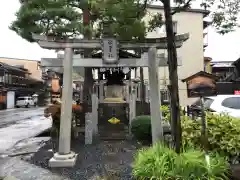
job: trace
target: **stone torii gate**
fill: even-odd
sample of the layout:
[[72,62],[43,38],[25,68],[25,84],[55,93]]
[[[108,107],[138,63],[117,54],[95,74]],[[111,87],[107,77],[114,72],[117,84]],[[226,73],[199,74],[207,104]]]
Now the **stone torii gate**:
[[[72,71],[73,67],[140,67],[148,67],[149,71],[150,99],[151,119],[152,135],[153,143],[162,138],[163,134],[162,124],[160,112],[160,98],[158,74],[158,66],[167,66],[167,60],[163,56],[157,57],[157,49],[167,49],[167,38],[145,39],[144,41],[135,43],[128,41],[118,41],[113,38],[107,38],[94,40],[78,39],[65,39],[65,40],[33,34],[33,37],[42,48],[60,50],[64,50],[64,59],[46,58],[42,59],[41,65],[47,67],[63,67],[63,82],[61,116],[60,125],[59,148],[58,152],[53,155],[55,156],[49,160],[49,165],[53,167],[69,167],[74,166],[77,156],[70,148],[71,140],[72,95]],[[86,58],[81,59],[79,58],[73,58],[73,49],[90,50],[103,50],[103,58],[96,59]],[[118,53],[119,49],[128,50],[138,50],[140,49],[144,52],[140,58],[124,59],[118,59]],[[184,41],[185,41],[189,38],[189,34],[183,34],[181,35],[175,36],[175,43],[177,48],[181,47]]]

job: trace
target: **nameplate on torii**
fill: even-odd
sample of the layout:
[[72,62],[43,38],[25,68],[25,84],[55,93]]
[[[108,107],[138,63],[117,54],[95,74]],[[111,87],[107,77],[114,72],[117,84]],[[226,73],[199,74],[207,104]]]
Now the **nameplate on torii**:
[[101,43],[102,45],[102,53],[103,51],[102,59],[104,63],[109,64],[114,64],[118,63],[119,58],[118,54],[119,56],[119,49],[117,40],[113,38],[104,38]]

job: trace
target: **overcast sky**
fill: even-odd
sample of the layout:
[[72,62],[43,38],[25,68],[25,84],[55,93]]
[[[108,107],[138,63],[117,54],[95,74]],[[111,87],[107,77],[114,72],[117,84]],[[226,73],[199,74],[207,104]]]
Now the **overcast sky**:
[[[18,0],[9,0],[5,1],[0,1],[0,21],[1,25],[0,32],[0,57],[7,57],[28,59],[39,60],[43,57],[56,57],[55,53],[52,51],[41,49],[37,44],[33,44],[28,42],[17,35],[16,33],[9,30],[8,27],[15,18],[15,13],[18,9],[20,5]],[[208,43],[209,44],[205,52],[205,55],[213,58],[214,61],[234,61],[240,57],[240,29],[232,33],[223,36],[218,34],[211,28],[209,28]]]

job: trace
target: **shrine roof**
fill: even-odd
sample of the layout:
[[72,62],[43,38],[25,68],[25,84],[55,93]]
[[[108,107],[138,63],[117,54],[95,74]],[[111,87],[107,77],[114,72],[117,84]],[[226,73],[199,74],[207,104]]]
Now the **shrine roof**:
[[196,77],[200,76],[205,77],[207,77],[211,79],[216,79],[214,80],[218,79],[218,77],[212,74],[208,73],[204,71],[200,71],[184,79],[182,79],[182,82],[185,82],[195,78]]

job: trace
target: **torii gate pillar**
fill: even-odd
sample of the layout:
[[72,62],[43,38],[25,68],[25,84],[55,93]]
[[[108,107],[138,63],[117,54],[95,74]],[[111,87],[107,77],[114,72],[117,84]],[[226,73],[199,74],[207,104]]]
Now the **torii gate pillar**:
[[58,152],[54,154],[54,156],[50,159],[49,164],[50,167],[73,167],[75,164],[77,156],[73,151],[72,153],[70,149],[71,143],[71,133],[72,111],[72,96],[73,92],[72,83],[72,73],[73,53],[73,49],[69,47],[66,47],[65,50],[63,65],[63,79],[62,100],[61,112],[60,125],[59,145],[59,149]]
[[155,143],[161,140],[163,140],[163,134],[162,119],[160,108],[161,104],[159,87],[158,68],[157,53],[157,49],[152,47],[152,48],[149,49],[148,54],[148,58],[149,64],[148,68],[149,76],[150,98],[150,109],[151,119],[152,139],[152,143]]

